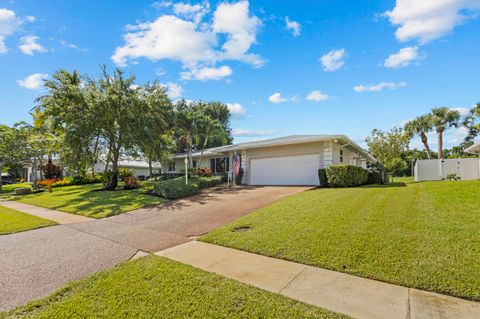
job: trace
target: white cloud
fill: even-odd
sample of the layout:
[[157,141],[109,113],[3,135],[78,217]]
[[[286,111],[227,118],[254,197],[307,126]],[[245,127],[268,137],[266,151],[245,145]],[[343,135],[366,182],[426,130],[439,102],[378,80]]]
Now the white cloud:
[[318,102],[325,101],[332,98],[328,95],[323,93],[319,90],[315,90],[308,94],[306,98],[306,99],[312,101]]
[[25,19],[27,22],[32,23],[36,21],[36,17],[32,16],[27,16]]
[[21,20],[16,16],[15,12],[11,11],[12,10],[4,9],[0,8],[0,53],[7,53],[8,49],[5,43],[6,37],[12,35],[18,28],[21,24]]
[[239,118],[244,116],[245,114],[246,116],[246,110],[241,104],[237,103],[228,103],[226,104],[229,110],[233,117]]
[[210,6],[208,2],[205,2],[202,4],[199,3],[194,5],[187,3],[183,3],[174,3],[173,10],[176,15],[181,16],[193,21],[196,24],[200,23],[205,15],[209,12]]
[[240,1],[235,3],[224,2],[219,4],[213,16],[213,29],[216,33],[227,34],[227,40],[222,46],[222,51],[218,57],[221,60],[237,60],[251,64],[256,67],[262,67],[265,61],[257,54],[247,53],[250,48],[256,41],[256,35],[261,24],[261,21],[258,17],[249,15],[249,1]]
[[151,6],[157,9],[167,8],[173,5],[173,1],[169,0],[164,0],[166,1],[157,1],[152,3]]
[[291,31],[293,35],[294,36],[296,37],[300,35],[301,33],[301,24],[296,21],[290,20],[288,16],[285,19],[286,26],[287,30]]
[[344,49],[340,49],[338,50],[333,50],[324,55],[319,59],[323,66],[324,70],[325,71],[330,72],[335,71],[341,68],[344,64],[344,58],[346,54],[346,50]]
[[[165,59],[180,61],[183,67],[192,71],[182,73],[182,77],[197,78],[196,73],[217,73],[210,79],[216,79],[225,77],[227,73],[232,73],[228,66],[216,67],[216,63],[227,60],[241,61],[257,67],[261,66],[265,63],[260,56],[249,52],[250,48],[256,41],[256,35],[261,24],[259,17],[249,14],[249,1],[241,1],[234,3],[221,2],[213,13],[212,19],[203,19],[209,11],[209,5],[207,1],[201,4],[176,3],[173,8],[175,15],[162,15],[152,22],[140,23],[126,28],[126,33],[123,37],[125,42],[123,46],[117,47],[112,57],[113,62],[120,66],[124,66],[135,61],[140,58],[147,58],[154,61]],[[203,79],[209,79],[207,74]]]
[[175,83],[171,82],[166,82],[168,83],[164,83],[160,84],[165,88],[166,88],[166,92],[170,99],[175,99],[180,97],[183,93],[183,88],[179,85]]
[[354,87],[353,90],[357,92],[379,92],[385,89],[389,89],[392,90],[407,86],[406,82],[401,82],[397,83],[393,82],[383,82],[373,85],[359,85]]
[[272,103],[277,104],[287,102],[295,102],[297,99],[297,97],[293,97],[287,98],[282,96],[281,93],[277,92],[269,96],[268,100]]
[[231,68],[227,66],[222,66],[217,68],[215,67],[205,67],[201,68],[193,67],[189,71],[181,72],[181,78],[184,80],[199,80],[203,81],[210,80],[220,80],[231,75],[233,72]]
[[459,112],[461,116],[465,116],[469,114],[470,113],[470,109],[469,108],[457,107],[455,108],[450,109],[456,111],[458,111]]
[[49,74],[35,73],[34,73],[21,80],[17,80],[17,83],[22,87],[29,89],[34,90],[38,89],[43,86],[43,80],[47,78]]
[[38,43],[36,42],[40,39],[36,36],[26,36],[21,38],[19,46],[20,50],[25,54],[30,55],[34,55],[35,51],[36,52],[40,53],[48,51]]
[[128,27],[129,33],[124,35],[125,45],[121,47],[117,47],[112,58],[115,64],[123,66],[127,65],[128,60],[145,57],[154,61],[166,59],[178,60],[185,64],[192,64],[210,61],[215,58],[215,53],[212,47],[216,42],[216,38],[214,34],[210,32],[205,32],[198,30],[196,24],[192,22],[183,20],[171,15],[163,15],[152,22],[142,23],[135,26]]
[[400,49],[398,53],[392,54],[384,61],[384,66],[388,68],[398,68],[405,67],[409,65],[414,61],[422,59],[424,57],[418,52],[418,48],[416,46],[412,47],[407,47]]
[[278,131],[276,130],[254,130],[238,129],[234,129],[233,131],[233,135],[236,136],[244,136],[255,137],[272,135],[276,133]]
[[417,40],[422,44],[439,38],[449,33],[458,25],[463,23],[474,15],[472,14],[480,8],[480,0],[396,0],[396,4],[393,10],[385,12],[384,15],[388,17],[391,24],[398,27],[395,33],[396,37],[399,41]]

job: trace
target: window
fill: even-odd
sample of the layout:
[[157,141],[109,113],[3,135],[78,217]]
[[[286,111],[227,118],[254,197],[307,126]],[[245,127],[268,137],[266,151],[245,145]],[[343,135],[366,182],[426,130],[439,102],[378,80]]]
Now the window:
[[340,150],[340,162],[343,163],[343,154],[344,156],[343,150]]
[[169,172],[173,172],[177,170],[176,169],[175,162],[170,162],[168,165],[168,170]]
[[229,165],[230,165],[228,157],[223,157],[219,158],[212,158],[210,161],[210,168],[213,174],[219,174],[223,173],[228,172],[230,168]]

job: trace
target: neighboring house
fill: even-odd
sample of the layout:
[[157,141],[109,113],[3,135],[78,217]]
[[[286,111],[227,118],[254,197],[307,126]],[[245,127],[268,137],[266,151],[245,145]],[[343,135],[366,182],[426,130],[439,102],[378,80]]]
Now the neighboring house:
[[[205,167],[210,168],[215,175],[229,172],[231,160],[235,150],[241,159],[241,167],[244,172],[242,183],[250,185],[319,185],[318,169],[334,164],[348,164],[367,168],[367,163],[377,162],[374,158],[361,147],[344,135],[294,135],[283,137],[243,143],[213,148],[204,151],[201,164],[199,162],[200,152],[192,153],[195,168]],[[174,156],[167,170],[169,172],[181,172],[185,167],[184,160],[187,156],[185,153]]]
[[476,154],[480,154],[480,143],[477,143],[469,147],[465,150],[466,152]]
[[[130,169],[135,171],[135,177],[146,178],[150,176],[149,164],[147,161],[134,159],[124,159],[119,161],[118,166],[119,169],[125,168]],[[94,165],[94,173],[100,173],[105,171],[105,163],[99,162]],[[153,173],[159,173],[162,166],[158,163],[152,163]],[[109,164],[109,169],[111,169],[113,165]]]

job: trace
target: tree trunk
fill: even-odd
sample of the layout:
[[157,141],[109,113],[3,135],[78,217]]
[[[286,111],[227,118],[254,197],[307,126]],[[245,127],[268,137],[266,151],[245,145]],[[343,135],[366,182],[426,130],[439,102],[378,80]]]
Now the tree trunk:
[[203,155],[205,149],[207,144],[208,138],[205,138],[205,139],[200,155],[199,162],[197,166],[199,168],[201,168],[202,161]]
[[97,135],[97,136],[94,148],[93,156],[93,160],[91,165],[92,173],[92,177],[95,177],[95,165],[98,159],[98,153],[97,155],[98,149],[99,139],[99,135]]
[[112,191],[116,189],[118,185],[118,165],[119,155],[119,151],[114,151],[112,162],[112,176],[109,185],[107,185],[106,189]]
[[34,190],[36,190],[38,189],[37,178],[37,169],[36,160],[33,160],[32,170],[33,178],[32,185]]
[[1,162],[0,165],[0,193],[2,192],[2,188],[3,184],[1,173],[3,172],[3,166]]
[[150,159],[148,160],[149,170],[149,177],[152,177],[153,173],[152,161]]
[[443,130],[437,130],[438,142],[438,157],[439,159],[443,159]]
[[421,138],[423,145],[424,143],[425,151],[426,149],[428,159],[432,159],[431,151],[429,146],[428,144],[428,140],[426,135],[425,132],[421,132]]
[[188,151],[189,165],[186,169],[193,167],[192,149],[192,140],[190,136],[187,137]]

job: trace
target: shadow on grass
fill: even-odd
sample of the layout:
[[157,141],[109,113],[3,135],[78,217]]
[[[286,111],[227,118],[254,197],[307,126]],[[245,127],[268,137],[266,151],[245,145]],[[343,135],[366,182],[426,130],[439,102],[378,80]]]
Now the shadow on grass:
[[391,188],[406,187],[407,185],[406,183],[402,182],[392,182],[394,183],[384,184],[373,184],[362,186],[362,188]]

